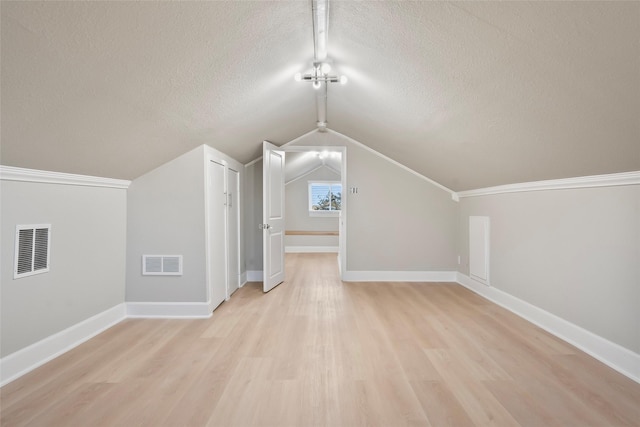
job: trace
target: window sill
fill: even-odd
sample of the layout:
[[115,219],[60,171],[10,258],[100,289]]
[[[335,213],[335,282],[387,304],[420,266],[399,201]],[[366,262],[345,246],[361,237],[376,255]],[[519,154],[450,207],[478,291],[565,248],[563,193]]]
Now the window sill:
[[341,211],[309,211],[309,216],[312,217],[340,217]]

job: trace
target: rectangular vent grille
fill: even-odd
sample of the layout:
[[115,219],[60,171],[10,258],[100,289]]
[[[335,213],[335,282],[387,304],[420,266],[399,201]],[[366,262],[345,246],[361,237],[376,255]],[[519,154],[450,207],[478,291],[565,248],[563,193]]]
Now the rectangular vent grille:
[[182,275],[182,255],[143,255],[142,262],[142,275]]
[[36,274],[44,273],[49,271],[50,255],[50,233],[51,225],[17,225],[16,230],[15,257],[14,272],[14,279],[20,278]]

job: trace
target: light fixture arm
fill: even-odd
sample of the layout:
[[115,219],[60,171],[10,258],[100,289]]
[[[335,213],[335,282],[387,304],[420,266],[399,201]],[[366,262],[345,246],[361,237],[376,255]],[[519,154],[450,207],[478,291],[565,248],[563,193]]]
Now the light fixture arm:
[[341,78],[342,80],[344,76],[315,76],[310,74],[306,74],[301,76],[301,81],[319,82],[342,83]]
[[313,72],[302,75],[301,73],[297,73],[294,77],[296,81],[306,81],[314,83],[314,87],[318,88],[317,85],[323,82],[326,83],[337,83],[346,84],[348,78],[345,76],[330,75],[328,74],[331,68],[330,64],[327,62],[314,62],[313,67]]

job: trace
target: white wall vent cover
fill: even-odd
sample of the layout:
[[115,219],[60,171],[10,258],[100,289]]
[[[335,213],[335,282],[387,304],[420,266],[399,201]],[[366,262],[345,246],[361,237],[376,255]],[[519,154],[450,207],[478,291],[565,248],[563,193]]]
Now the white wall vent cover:
[[183,259],[182,255],[143,255],[142,260],[142,275],[182,275],[182,271]]
[[37,274],[48,272],[50,264],[50,236],[51,224],[43,224],[41,225],[20,225],[16,226],[14,266],[14,279],[20,278]]

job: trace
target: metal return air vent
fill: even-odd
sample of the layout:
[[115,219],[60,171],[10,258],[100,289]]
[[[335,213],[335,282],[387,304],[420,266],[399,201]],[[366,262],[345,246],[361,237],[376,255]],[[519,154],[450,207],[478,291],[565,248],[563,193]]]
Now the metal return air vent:
[[25,277],[37,274],[44,273],[49,271],[50,256],[50,236],[51,224],[44,225],[18,225],[16,229],[15,248],[14,279]]
[[177,276],[182,275],[182,271],[183,259],[182,255],[143,255],[142,260],[142,275],[172,275]]

